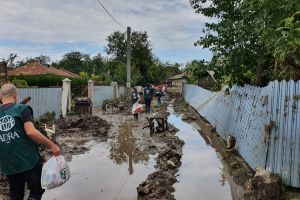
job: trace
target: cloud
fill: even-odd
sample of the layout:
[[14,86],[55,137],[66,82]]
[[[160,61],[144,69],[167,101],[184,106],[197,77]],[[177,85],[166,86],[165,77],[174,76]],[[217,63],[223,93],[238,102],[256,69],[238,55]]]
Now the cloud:
[[[96,0],[35,0],[24,0],[4,1],[2,0],[0,10],[0,21],[1,25],[0,34],[0,46],[10,48],[15,48],[13,43],[23,41],[31,43],[31,48],[37,48],[33,45],[49,47],[59,43],[62,45],[69,41],[75,43],[83,43],[87,45],[86,50],[90,46],[96,46],[100,51],[106,44],[105,38],[113,32],[117,30],[125,31],[110,18]],[[124,26],[131,26],[133,30],[142,31],[147,31],[154,50],[158,52],[167,50],[194,49],[193,43],[199,39],[203,25],[208,19],[203,16],[194,13],[194,10],[190,6],[188,0],[130,0],[126,1],[114,0],[103,0],[101,1],[116,19]],[[2,46],[3,41],[11,41],[11,45]],[[56,53],[60,52],[59,49]]]

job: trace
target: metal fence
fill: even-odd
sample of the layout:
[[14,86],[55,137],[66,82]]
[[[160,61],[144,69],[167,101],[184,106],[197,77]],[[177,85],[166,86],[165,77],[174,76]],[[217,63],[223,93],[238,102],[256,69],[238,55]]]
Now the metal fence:
[[264,168],[281,176],[285,184],[300,188],[300,131],[296,129],[300,127],[300,114],[299,110],[300,106],[300,82],[281,82],[275,81],[270,83],[267,87],[260,88],[247,85],[243,87],[234,86],[228,93],[224,90],[217,92],[212,92],[193,85],[184,85],[183,90],[183,95],[188,103],[192,106],[212,124],[216,127],[218,132],[224,139],[229,135],[235,136],[237,141],[236,148],[240,154],[254,170],[258,167]]
[[24,98],[28,96],[32,97],[31,98],[31,101],[27,104],[31,106],[33,109],[33,113],[34,117],[38,117],[46,113],[47,112],[53,112],[53,110],[56,114],[56,118],[60,118],[62,108],[61,107],[62,92],[62,88],[19,88],[18,91],[18,100],[20,101]]
[[120,86],[115,89],[119,91],[117,93],[114,89],[114,86],[94,86],[93,89],[93,106],[96,107],[101,107],[103,103],[103,101],[107,99],[111,99],[118,96],[124,96],[126,91],[126,87]]

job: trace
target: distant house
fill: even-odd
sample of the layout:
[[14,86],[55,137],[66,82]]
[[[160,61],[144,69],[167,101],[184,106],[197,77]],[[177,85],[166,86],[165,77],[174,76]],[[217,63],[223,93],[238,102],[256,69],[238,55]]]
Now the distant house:
[[173,76],[169,78],[168,77],[168,82],[171,87],[182,87],[183,82],[184,83],[187,83],[187,80],[184,73],[180,73],[182,74],[178,74]]
[[76,74],[64,69],[60,69],[50,66],[46,66],[40,63],[36,62],[35,63],[31,63],[20,67],[12,70],[8,71],[8,75],[10,76],[29,75],[40,75],[51,74],[63,77],[69,77],[67,78],[76,77],[79,75],[76,75]]

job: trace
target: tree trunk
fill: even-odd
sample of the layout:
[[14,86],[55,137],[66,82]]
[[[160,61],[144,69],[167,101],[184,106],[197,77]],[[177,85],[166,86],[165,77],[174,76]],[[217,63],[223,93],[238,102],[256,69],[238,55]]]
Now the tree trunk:
[[257,52],[259,53],[258,61],[258,65],[256,69],[256,76],[255,85],[258,86],[262,86],[263,83],[262,79],[263,75],[263,61],[264,55],[262,51]]

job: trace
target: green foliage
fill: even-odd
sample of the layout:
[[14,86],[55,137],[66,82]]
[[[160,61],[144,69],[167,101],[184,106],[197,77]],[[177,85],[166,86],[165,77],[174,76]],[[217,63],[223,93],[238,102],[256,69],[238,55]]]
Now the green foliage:
[[58,62],[58,66],[60,66],[60,67],[68,70],[78,74],[82,71],[90,73],[93,71],[93,64],[91,59],[89,55],[88,54],[84,54],[80,52],[72,52],[65,54],[62,59]]
[[[149,42],[148,38],[148,34],[145,32],[141,32],[133,31],[131,36],[132,58],[132,84],[135,85],[137,84],[142,85],[148,82],[156,84],[160,83],[166,80],[168,76],[173,75],[180,71],[179,69],[179,65],[170,65],[167,63],[163,63],[153,56],[150,40]],[[127,43],[126,34],[119,31],[113,33],[107,38],[108,44],[106,48],[107,54],[112,55],[113,59],[110,61],[115,67],[114,69],[110,69],[110,74],[112,79],[122,84],[126,84],[126,55]]]
[[[22,80],[26,82],[28,86],[47,87],[63,86],[62,85],[62,79],[63,81],[64,77],[62,77],[50,74],[46,74],[48,75],[30,76],[26,75],[22,75],[14,77],[10,77],[12,82],[15,80]],[[87,81],[90,80],[86,77],[73,77],[68,79],[72,80],[71,81],[71,88],[73,96],[80,96],[81,94],[84,90],[87,85]]]
[[12,81],[11,79],[11,83],[15,85],[16,87],[20,88],[24,88],[28,87],[28,85],[26,81],[24,80],[17,79],[13,79]]
[[52,86],[60,86],[62,85],[62,81],[64,78],[62,77],[50,74],[45,74],[47,75],[41,75],[37,76],[31,75],[22,75],[10,77],[11,79],[12,80],[17,79],[24,80],[27,82],[28,86],[47,87]]
[[[241,0],[234,0],[230,1],[224,0],[213,1],[203,0],[189,0],[196,12],[213,19],[207,23],[203,31],[204,35],[194,44],[209,48],[213,53],[213,57],[208,67],[216,72],[215,76],[220,83],[229,82],[229,84],[241,84],[250,83],[258,85],[266,85],[270,80],[287,78],[300,79],[300,74],[296,77],[291,76],[294,74],[295,68],[300,68],[295,59],[299,56],[299,36],[296,34],[299,27],[299,22],[297,22],[298,14],[291,18],[291,13],[295,13],[299,8],[299,1],[295,0],[249,0],[245,1]],[[281,71],[287,71],[288,76],[280,76]],[[283,36],[282,31],[287,31],[287,36]],[[292,59],[293,68],[288,66]],[[279,69],[275,67],[279,65]]]

